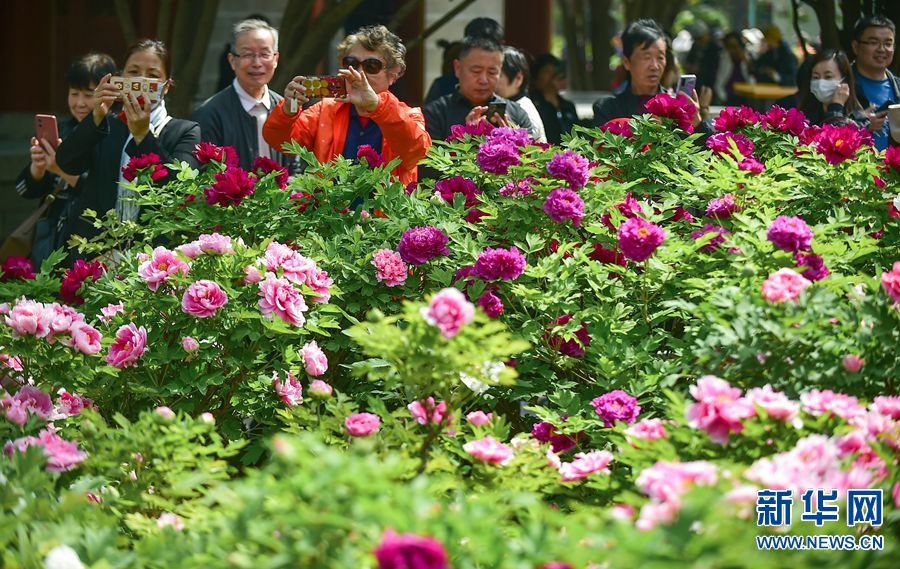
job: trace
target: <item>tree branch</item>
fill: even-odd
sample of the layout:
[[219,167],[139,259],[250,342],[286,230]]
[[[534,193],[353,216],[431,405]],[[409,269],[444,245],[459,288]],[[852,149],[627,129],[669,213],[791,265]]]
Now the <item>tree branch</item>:
[[389,30],[394,30],[400,27],[409,15],[413,13],[424,0],[407,0],[403,5],[403,6],[396,11],[393,18],[387,26]]
[[416,38],[415,38],[406,44],[407,50],[409,52],[425,40],[470,5],[476,1],[474,0],[464,0],[442,17],[431,25]]

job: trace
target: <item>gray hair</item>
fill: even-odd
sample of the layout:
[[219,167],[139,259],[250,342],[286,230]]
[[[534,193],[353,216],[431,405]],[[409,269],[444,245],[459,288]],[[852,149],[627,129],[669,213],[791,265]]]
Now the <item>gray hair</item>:
[[278,45],[279,37],[278,30],[263,20],[257,19],[247,19],[236,24],[233,30],[232,46],[236,46],[238,37],[240,34],[257,30],[262,30],[270,32],[273,38],[274,47],[274,51],[278,53]]

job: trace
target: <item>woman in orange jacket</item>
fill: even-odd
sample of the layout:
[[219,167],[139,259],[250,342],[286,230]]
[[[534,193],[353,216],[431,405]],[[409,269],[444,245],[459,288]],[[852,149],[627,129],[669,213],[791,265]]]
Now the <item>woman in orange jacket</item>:
[[305,110],[291,112],[291,101],[296,99],[298,109],[308,102],[303,76],[294,77],[285,89],[284,98],[270,113],[263,128],[264,139],[274,148],[281,148],[286,141],[293,140],[312,151],[320,162],[326,162],[339,155],[356,160],[359,148],[367,144],[380,153],[386,163],[398,157],[402,163],[391,172],[403,183],[417,182],[417,164],[425,155],[432,141],[425,128],[425,120],[420,108],[410,108],[387,89],[405,72],[405,48],[398,37],[382,25],[363,28],[345,38],[337,48],[343,68],[337,73],[346,80],[347,96],[339,98],[324,98]]

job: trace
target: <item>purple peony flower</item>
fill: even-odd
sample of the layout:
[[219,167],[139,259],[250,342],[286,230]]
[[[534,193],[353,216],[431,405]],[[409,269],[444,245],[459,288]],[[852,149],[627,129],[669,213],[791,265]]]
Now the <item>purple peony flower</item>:
[[641,218],[636,217],[627,220],[619,227],[618,234],[619,247],[628,259],[638,262],[645,261],[666,238],[666,232],[657,225]]
[[551,191],[543,205],[544,212],[548,214],[553,221],[557,223],[562,223],[566,219],[572,219],[574,227],[580,226],[584,210],[584,203],[582,199],[576,192],[563,188]]
[[432,226],[425,226],[412,228],[404,232],[398,245],[397,249],[404,261],[410,264],[419,265],[424,263],[435,257],[449,255],[447,244],[449,240],[448,236],[440,230]]
[[488,135],[488,139],[502,139],[518,147],[522,147],[536,143],[530,136],[526,129],[503,127],[496,127]]
[[818,281],[823,279],[830,275],[830,272],[825,265],[822,257],[813,253],[805,254],[799,252],[795,254],[796,268],[805,267],[807,268],[800,274],[809,281]]
[[[754,145],[752,141],[743,134],[728,132],[713,134],[707,140],[706,145],[718,155],[728,155],[738,159],[749,157],[753,153]],[[732,141],[737,147],[740,157],[734,156],[732,146]]]
[[526,265],[526,259],[515,246],[508,249],[498,248],[486,248],[479,256],[474,266],[476,275],[485,280],[514,280],[523,273]]
[[564,152],[555,154],[547,165],[547,172],[554,178],[564,180],[567,182],[570,189],[576,190],[584,186],[588,181],[590,170],[590,164],[588,160],[570,150]]
[[809,251],[811,247],[812,231],[802,218],[798,217],[778,216],[768,229],[767,234],[767,238],[780,249],[791,252],[804,251]]
[[477,163],[482,170],[490,173],[503,175],[507,174],[510,166],[519,164],[520,162],[518,146],[502,138],[489,136],[479,147],[476,157]]
[[725,242],[726,236],[732,234],[722,227],[711,224],[705,224],[701,230],[693,231],[690,235],[692,239],[698,239],[708,233],[717,233],[707,244],[702,246],[700,250],[707,252],[713,252],[718,248],[721,243]]
[[630,424],[635,421],[641,409],[640,405],[637,405],[637,399],[620,390],[614,390],[592,400],[591,403],[597,414],[603,419],[605,427],[612,427],[616,421],[622,421]]
[[730,218],[732,214],[741,210],[741,209],[734,201],[734,196],[729,193],[721,197],[711,200],[708,205],[705,213],[706,217],[716,218],[721,219]]

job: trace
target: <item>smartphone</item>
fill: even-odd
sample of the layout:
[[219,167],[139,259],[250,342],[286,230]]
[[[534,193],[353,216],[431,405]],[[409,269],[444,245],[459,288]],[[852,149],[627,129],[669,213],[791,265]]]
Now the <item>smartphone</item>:
[[696,75],[689,74],[680,76],[677,84],[676,93],[681,92],[685,93],[690,98],[696,87]]
[[485,116],[489,122],[496,125],[500,121],[496,122],[495,115],[497,115],[501,118],[505,118],[506,112],[507,104],[502,102],[500,103],[490,103],[487,105],[487,109],[485,113]]
[[880,113],[888,110],[888,109],[891,105],[895,104],[895,101],[887,100],[889,101],[884,102],[884,103],[872,112],[876,113]]
[[53,115],[36,114],[35,117],[35,135],[38,140],[46,139],[55,150],[57,148],[59,140],[57,118]]
[[306,90],[306,94],[307,98],[324,97],[330,98],[339,97],[344,97],[347,93],[345,80],[339,76],[324,76],[316,77],[312,76],[304,79],[302,83]]
[[166,82],[160,79],[141,77],[129,77],[113,76],[110,81],[122,94],[122,99],[127,94],[132,93],[139,97],[144,97],[150,101],[151,105],[158,103],[162,97],[162,92]]

